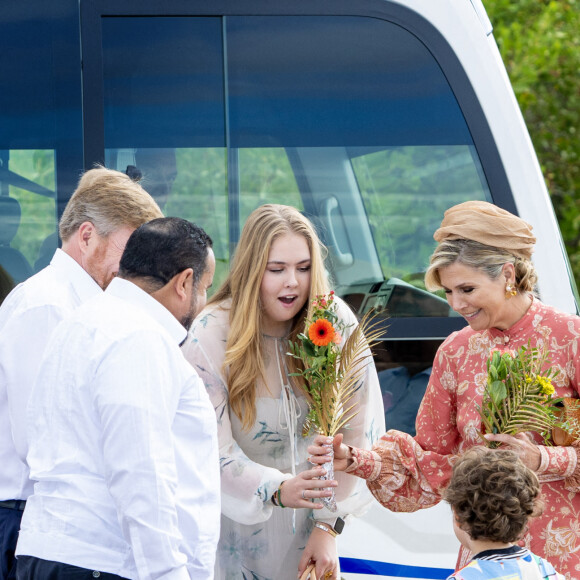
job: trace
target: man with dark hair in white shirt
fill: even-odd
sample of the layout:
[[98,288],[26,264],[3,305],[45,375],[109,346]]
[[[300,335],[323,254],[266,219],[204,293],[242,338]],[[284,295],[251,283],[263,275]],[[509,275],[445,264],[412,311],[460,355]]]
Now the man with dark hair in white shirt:
[[135,231],[129,239],[117,274],[104,293],[84,303],[54,331],[46,350],[28,408],[29,448],[28,460],[35,486],[26,506],[17,547],[18,580],[97,578],[212,580],[220,521],[218,442],[215,413],[202,382],[179,348],[196,313],[204,307],[216,265],[210,238],[202,229],[178,217],[152,220]]
[[123,173],[100,167],[88,171],[81,177],[78,186],[67,205],[59,225],[60,235],[63,242],[62,249],[57,249],[49,266],[14,289],[3,302],[0,313],[0,580],[13,579],[16,575],[14,553],[22,512],[33,486],[25,459],[27,450],[25,420],[27,403],[46,344],[56,325],[91,296],[101,293],[117,272],[119,261],[127,239],[132,232],[143,223],[162,216],[161,210],[151,196],[140,186]]

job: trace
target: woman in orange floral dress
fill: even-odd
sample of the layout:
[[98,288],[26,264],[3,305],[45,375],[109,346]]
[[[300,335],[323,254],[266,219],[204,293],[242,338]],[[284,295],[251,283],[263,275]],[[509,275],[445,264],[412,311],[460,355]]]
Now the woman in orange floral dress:
[[[557,397],[578,397],[580,378],[580,318],[557,310],[539,301],[533,293],[537,277],[530,259],[535,241],[531,228],[525,221],[487,202],[467,202],[449,209],[434,236],[438,243],[426,275],[426,286],[431,289],[444,288],[450,306],[467,320],[469,326],[448,336],[437,352],[429,384],[417,416],[415,437],[395,430],[389,430],[369,452],[344,445],[340,435],[335,438],[335,470],[344,470],[364,479],[377,500],[392,511],[408,512],[432,506],[439,502],[450,478],[456,457],[472,446],[481,444],[481,421],[478,410],[487,378],[486,361],[493,349],[514,351],[526,344],[550,350],[549,364],[560,372],[553,380]],[[520,434],[514,437],[507,435],[486,435],[486,439],[499,441],[516,452],[527,466],[535,471],[541,481],[545,504],[543,515],[532,521],[520,543],[549,561],[569,580],[580,578],[580,464],[578,457],[580,442],[567,446],[545,446],[538,437]],[[310,454],[325,462],[323,439],[318,438],[318,445],[309,447]],[[464,565],[471,555],[462,547],[457,565]]]

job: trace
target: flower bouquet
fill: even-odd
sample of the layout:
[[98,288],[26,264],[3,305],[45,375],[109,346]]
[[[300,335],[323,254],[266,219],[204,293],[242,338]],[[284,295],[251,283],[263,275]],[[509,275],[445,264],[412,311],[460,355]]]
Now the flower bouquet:
[[[550,445],[550,436],[554,427],[569,431],[572,427],[566,422],[560,420],[560,412],[556,405],[561,400],[553,397],[555,391],[551,380],[559,373],[550,367],[543,369],[548,363],[548,355],[546,351],[530,347],[529,343],[514,352],[502,352],[494,350],[487,361],[487,380],[481,406],[479,410],[482,421],[482,433],[504,433],[512,435],[522,432],[532,431],[542,436],[545,444]],[[491,447],[497,447],[500,443],[485,441]]]
[[[313,431],[326,436],[332,437],[356,415],[356,405],[352,399],[359,387],[361,378],[365,371],[365,363],[371,355],[370,348],[375,344],[382,333],[370,312],[365,315],[347,339],[343,341],[344,334],[348,327],[336,314],[336,304],[333,291],[326,295],[317,296],[314,300],[312,318],[306,322],[305,332],[298,335],[296,342],[291,342],[289,355],[298,360],[302,368],[291,375],[302,378],[302,387],[309,404],[309,411],[304,425],[303,436]],[[337,510],[334,492],[331,498],[323,498],[324,505],[333,512]],[[334,479],[333,461],[325,464],[326,473],[322,479]]]

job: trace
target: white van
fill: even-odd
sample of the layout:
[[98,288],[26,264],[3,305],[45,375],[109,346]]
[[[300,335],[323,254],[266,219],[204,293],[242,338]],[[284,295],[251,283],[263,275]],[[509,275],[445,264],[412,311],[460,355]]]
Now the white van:
[[[538,240],[534,261],[539,273],[541,299],[568,312],[577,312],[577,296],[544,180],[480,0],[55,0],[4,0],[0,22],[0,266],[18,283],[46,264],[58,243],[57,221],[83,169],[100,162],[138,176],[168,214],[184,217],[202,225],[212,235],[218,266],[215,287],[224,276],[246,217],[258,205],[269,202],[293,204],[313,220],[329,250],[328,268],[338,292],[360,315],[372,306],[385,312],[386,340],[375,356],[384,394],[387,426],[413,433],[416,410],[425,389],[435,351],[445,337],[465,324],[442,297],[425,291],[422,279],[434,244],[432,236],[447,208],[465,200],[487,200],[518,214],[532,224]],[[364,518],[350,522],[339,542],[344,578],[445,578],[455,564],[457,546],[445,504],[414,514],[393,514],[376,504]]]

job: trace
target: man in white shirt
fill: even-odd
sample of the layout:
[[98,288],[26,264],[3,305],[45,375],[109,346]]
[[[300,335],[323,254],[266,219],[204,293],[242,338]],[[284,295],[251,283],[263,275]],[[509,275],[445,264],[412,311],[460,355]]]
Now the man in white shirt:
[[150,195],[140,186],[123,173],[102,168],[88,170],[81,178],[77,188],[66,207],[59,225],[63,248],[56,251],[50,265],[15,288],[3,302],[0,313],[0,580],[15,578],[15,564],[14,553],[22,511],[33,487],[25,459],[27,451],[26,434],[26,407],[47,342],[57,324],[88,298],[101,293],[116,274],[120,258],[128,237],[138,226],[152,219],[162,217],[161,211]]
[[200,228],[180,218],[162,218],[143,225],[129,238],[117,276],[102,295],[85,302],[55,330],[47,347],[29,405],[29,465],[36,484],[24,513],[17,549],[19,580],[108,578],[199,580],[212,579],[220,522],[218,443],[215,413],[200,377],[184,358],[179,348],[196,313],[204,307],[215,268],[210,237]]

